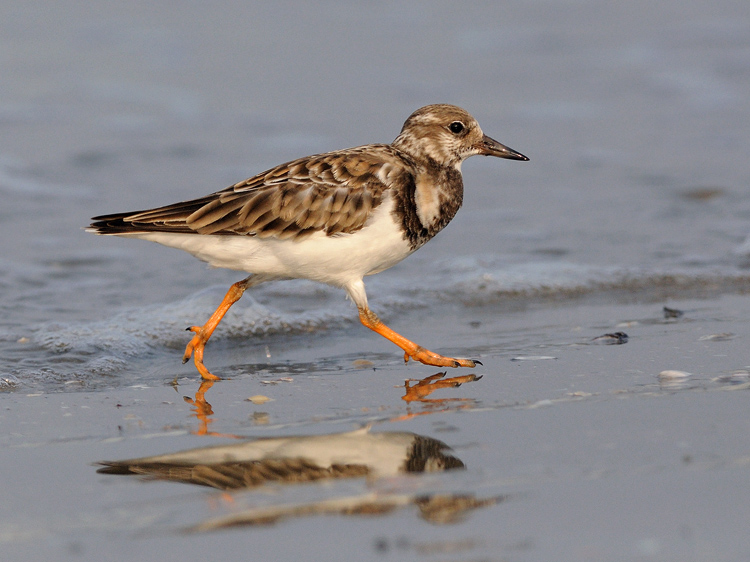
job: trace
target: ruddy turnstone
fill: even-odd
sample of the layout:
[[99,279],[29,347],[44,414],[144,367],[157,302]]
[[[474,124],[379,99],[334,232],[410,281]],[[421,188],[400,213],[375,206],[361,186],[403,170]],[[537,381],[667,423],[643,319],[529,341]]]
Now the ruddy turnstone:
[[439,104],[419,108],[406,121],[393,144],[373,144],[301,158],[278,166],[208,196],[154,209],[94,217],[88,231],[98,234],[140,238],[186,251],[213,266],[248,272],[250,276],[232,285],[218,308],[204,325],[187,328],[195,334],[182,357],[185,363],[192,357],[203,379],[218,380],[203,364],[204,347],[225,314],[248,288],[273,280],[303,278],[343,288],[358,308],[361,323],[404,349],[404,358],[439,367],[474,367],[477,361],[445,357],[427,350],[387,327],[368,306],[363,277],[389,269],[422,246],[450,222],[463,202],[462,162],[469,156],[482,155],[525,161],[529,158],[484,135],[477,121],[466,111],[453,105]]

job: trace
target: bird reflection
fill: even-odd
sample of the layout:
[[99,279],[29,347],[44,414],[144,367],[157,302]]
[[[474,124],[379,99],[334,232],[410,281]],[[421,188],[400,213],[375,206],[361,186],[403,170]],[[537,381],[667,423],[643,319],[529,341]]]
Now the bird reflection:
[[194,399],[187,396],[182,397],[184,401],[192,406],[193,416],[199,420],[200,424],[199,429],[190,433],[198,435],[208,435],[230,437],[237,437],[233,435],[225,435],[209,431],[209,425],[215,420],[210,417],[214,414],[211,404],[206,401],[205,394],[213,386],[214,381],[208,380],[202,381]]
[[[446,444],[433,438],[405,432],[371,432],[368,427],[349,432],[324,435],[265,438],[229,444],[198,448],[175,453],[116,461],[102,461],[98,473],[138,475],[147,479],[167,480],[211,487],[236,494],[270,485],[275,486],[360,478],[369,487],[377,480],[407,474],[431,473],[464,468],[464,463],[454,455]],[[416,506],[421,517],[433,523],[451,523],[459,520],[470,510],[499,502],[502,498],[477,498],[471,494],[446,494],[412,493],[416,486],[410,484],[404,494],[389,490],[370,491],[365,488],[362,493],[312,502],[256,506],[238,511],[236,504],[228,516],[209,519],[191,527],[189,531],[204,531],[233,526],[267,524],[289,517],[316,514],[380,514],[408,506]]]
[[413,505],[417,507],[420,518],[432,524],[454,524],[463,521],[472,510],[491,506],[506,500],[508,496],[497,496],[485,498],[477,498],[471,494],[440,494],[417,496],[410,494],[377,494],[373,493],[327,500],[306,504],[269,506],[249,509],[222,517],[212,518],[186,529],[185,532],[206,532],[234,527],[267,525],[276,523],[286,518],[319,515],[386,515],[400,508],[408,507]]
[[411,472],[432,472],[465,467],[461,461],[448,453],[450,449],[442,442],[432,438],[404,432],[370,432],[368,427],[351,432],[312,436],[302,436],[256,439],[237,444],[221,445],[192,449],[176,453],[117,461],[103,461],[99,472],[111,474],[139,474],[155,479],[172,480],[213,487],[224,490],[255,487],[272,482],[288,483],[363,476],[382,477]]
[[[418,402],[430,405],[465,404],[469,405],[473,403],[474,399],[457,397],[445,398],[426,398],[437,390],[459,387],[463,384],[480,380],[482,376],[473,374],[444,378],[447,372],[440,372],[422,379],[406,379],[403,386],[405,393],[401,399],[408,403]],[[206,393],[213,385],[215,381],[203,380],[193,399],[184,395],[183,400],[192,406],[192,416],[198,419],[200,423],[199,428],[191,433],[198,435],[208,435],[233,438],[242,438],[235,435],[218,433],[209,430],[209,425],[215,421],[212,417],[214,413],[211,405],[206,398]],[[400,417],[395,419],[406,419],[420,414],[408,413],[406,418]]]

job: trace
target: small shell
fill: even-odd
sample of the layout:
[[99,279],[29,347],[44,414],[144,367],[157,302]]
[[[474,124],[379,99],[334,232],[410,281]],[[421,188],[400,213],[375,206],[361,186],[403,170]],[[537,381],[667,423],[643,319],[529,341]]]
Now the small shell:
[[675,309],[664,306],[663,309],[664,318],[669,319],[673,319],[678,318],[684,315],[684,312],[678,309]]
[[699,337],[699,341],[727,341],[735,338],[735,334],[731,333],[720,333],[716,334],[712,334]]
[[684,371],[674,370],[664,370],[659,373],[658,377],[661,379],[682,379],[690,377],[692,374]]
[[270,401],[274,400],[264,395],[255,395],[246,399],[246,401],[249,401],[255,404],[263,404]]
[[592,341],[596,343],[611,345],[619,345],[627,343],[629,337],[626,333],[619,331],[617,332],[604,334],[604,335],[596,337]]

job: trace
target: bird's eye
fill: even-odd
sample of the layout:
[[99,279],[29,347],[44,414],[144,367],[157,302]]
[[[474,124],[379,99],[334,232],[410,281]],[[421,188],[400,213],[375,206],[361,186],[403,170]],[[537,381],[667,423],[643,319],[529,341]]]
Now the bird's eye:
[[463,130],[464,132],[465,127],[463,123],[459,121],[454,121],[456,122],[452,122],[449,126],[450,131],[455,134],[460,134]]

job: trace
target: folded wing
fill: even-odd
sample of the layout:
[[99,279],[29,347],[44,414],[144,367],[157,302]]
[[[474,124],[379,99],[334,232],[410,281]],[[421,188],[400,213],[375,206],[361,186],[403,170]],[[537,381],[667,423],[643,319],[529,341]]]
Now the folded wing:
[[235,235],[251,235],[263,238],[301,239],[321,230],[328,235],[355,232],[363,227],[374,210],[381,203],[386,189],[408,172],[409,163],[389,145],[370,145],[365,147],[307,157],[279,166],[208,196],[155,209],[95,217],[90,229],[99,234],[134,234],[140,232],[160,232]]

